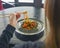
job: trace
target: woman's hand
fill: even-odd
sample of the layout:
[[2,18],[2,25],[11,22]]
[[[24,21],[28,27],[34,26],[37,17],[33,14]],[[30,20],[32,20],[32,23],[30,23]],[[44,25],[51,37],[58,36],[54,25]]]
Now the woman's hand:
[[10,25],[14,27],[16,27],[17,21],[17,20],[20,16],[20,13],[12,13],[14,14],[10,14],[10,18],[9,22],[10,20]]

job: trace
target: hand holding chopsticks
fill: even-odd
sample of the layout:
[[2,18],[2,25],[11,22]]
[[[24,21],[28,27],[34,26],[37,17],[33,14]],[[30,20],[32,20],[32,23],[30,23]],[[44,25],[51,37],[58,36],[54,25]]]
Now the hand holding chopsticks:
[[23,16],[27,18],[26,15],[27,15],[27,11],[24,12],[19,12],[12,14],[10,14],[10,25],[14,26],[15,27],[17,23],[17,19],[20,18],[21,14],[24,14],[26,16]]
[[18,17],[19,19],[20,17],[20,13],[16,12],[18,13],[14,13],[10,14],[9,19],[10,24],[9,22],[9,24],[14,27],[16,27]]

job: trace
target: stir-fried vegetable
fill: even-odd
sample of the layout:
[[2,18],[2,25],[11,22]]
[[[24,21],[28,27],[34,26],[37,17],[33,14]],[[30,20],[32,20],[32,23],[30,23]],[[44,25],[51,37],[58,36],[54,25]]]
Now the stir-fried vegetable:
[[[21,14],[24,14],[24,20],[22,24],[21,25],[22,29],[31,30],[36,29],[38,25],[39,24],[35,21],[31,21],[28,16],[28,12],[26,11]],[[19,13],[17,13],[17,16],[19,16]]]
[[22,28],[23,28],[27,30],[31,30],[37,28],[37,22],[33,21],[25,21],[24,23],[23,21]]

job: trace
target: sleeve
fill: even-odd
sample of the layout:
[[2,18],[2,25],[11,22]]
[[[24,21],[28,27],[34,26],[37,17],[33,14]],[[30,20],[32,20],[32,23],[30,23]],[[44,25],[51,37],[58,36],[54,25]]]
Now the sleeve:
[[1,36],[0,37],[0,48],[8,48],[9,42],[12,37],[13,37],[13,32],[14,34],[15,28],[14,27],[8,24],[6,28],[3,32]]

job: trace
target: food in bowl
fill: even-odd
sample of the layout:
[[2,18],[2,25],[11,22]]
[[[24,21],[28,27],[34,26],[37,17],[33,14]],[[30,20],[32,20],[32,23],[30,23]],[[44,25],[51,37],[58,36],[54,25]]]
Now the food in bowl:
[[38,24],[36,21],[30,21],[32,20],[28,21],[24,21],[21,25],[22,28],[28,30],[32,30],[37,28]]
[[38,23],[35,21],[30,20],[28,16],[28,12],[26,10],[24,13],[24,20],[22,24],[21,23],[21,28],[25,29],[26,30],[32,30],[37,28]]
[[42,27],[42,22],[38,20],[33,18],[29,18],[27,12],[24,12],[24,19],[19,20],[17,24],[17,28],[19,33],[23,32],[25,34],[26,33],[30,33],[28,34],[33,33],[40,32],[43,26]]
[[30,18],[28,22],[28,20],[21,20],[23,21],[20,26],[19,30],[22,32],[27,33],[33,33],[38,31],[38,22],[35,20],[31,19]]

